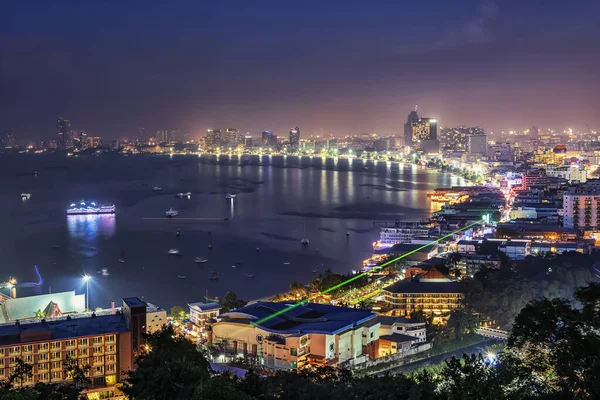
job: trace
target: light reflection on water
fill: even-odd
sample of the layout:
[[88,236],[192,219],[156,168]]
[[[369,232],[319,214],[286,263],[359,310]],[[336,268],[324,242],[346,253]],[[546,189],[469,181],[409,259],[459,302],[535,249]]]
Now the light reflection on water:
[[114,214],[106,214],[94,215],[91,214],[87,215],[71,215],[67,217],[67,223],[69,236],[72,238],[81,239],[94,239],[100,236],[107,238],[114,237],[116,230],[116,220]]

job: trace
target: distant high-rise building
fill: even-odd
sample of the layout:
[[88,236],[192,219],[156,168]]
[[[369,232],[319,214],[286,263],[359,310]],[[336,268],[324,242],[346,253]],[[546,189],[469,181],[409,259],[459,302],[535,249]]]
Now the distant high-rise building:
[[3,133],[5,134],[0,134],[0,149],[5,148],[11,148],[15,147],[16,143],[15,139],[15,135],[11,133]]
[[213,148],[218,147],[222,145],[221,130],[219,129],[208,129],[207,132],[206,141],[206,145]]
[[87,135],[84,131],[80,131],[79,134],[74,136],[74,146],[76,150],[84,150],[88,148],[88,140]]
[[437,140],[437,120],[432,118],[428,118],[422,117],[416,121],[412,121],[412,137],[411,146],[416,149],[420,149],[420,142],[428,140]]
[[170,134],[168,130],[157,130],[155,138],[158,143],[168,143],[170,140]]
[[483,156],[487,156],[487,136],[484,132],[483,134],[476,134],[468,135],[468,154],[478,154]]
[[97,148],[101,146],[102,145],[102,141],[101,137],[88,137],[88,148]]
[[293,150],[298,150],[299,146],[300,138],[300,131],[299,127],[296,127],[289,130],[289,140],[290,148]]
[[262,134],[262,138],[261,136],[263,146],[269,146],[271,143],[271,139],[273,135],[274,134],[270,131],[263,131]]
[[453,128],[445,128],[441,131],[440,138],[440,143],[443,150],[450,151],[468,151],[468,137],[471,135],[485,134],[483,128],[477,126],[475,127],[466,127],[461,125]]
[[419,117],[415,106],[415,110],[411,111],[408,116],[407,121],[404,126],[404,145],[407,146],[412,146],[413,130],[412,125],[413,127],[413,122],[417,122],[419,119]]
[[251,148],[253,145],[253,140],[252,136],[248,135],[245,135],[244,138],[244,147],[249,148]]
[[67,136],[70,131],[70,121],[62,118],[57,119],[57,148],[63,150],[67,148],[67,142],[68,144]]
[[538,127],[534,126],[533,125],[529,132],[530,137],[533,139],[538,139],[539,137],[539,131]]
[[232,148],[234,148],[244,143],[244,135],[238,129],[232,128],[228,128],[226,131],[226,138],[225,136],[226,145]]

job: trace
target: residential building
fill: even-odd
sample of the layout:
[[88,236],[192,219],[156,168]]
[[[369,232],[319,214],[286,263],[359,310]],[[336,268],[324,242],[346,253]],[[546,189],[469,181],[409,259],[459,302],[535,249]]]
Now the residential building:
[[488,156],[491,161],[498,162],[512,162],[513,160],[512,148],[510,143],[497,143],[488,146]]
[[428,235],[431,229],[418,222],[397,222],[394,227],[382,227],[380,230],[380,238],[378,245],[382,247],[389,247],[395,244],[410,242],[412,238],[419,236]]
[[427,279],[413,278],[400,281],[383,289],[386,304],[393,310],[393,315],[406,316],[410,316],[414,311],[421,310],[426,313],[438,317],[460,307],[464,296],[460,283],[451,280],[446,278],[440,279]]
[[221,130],[219,129],[208,129],[206,139],[206,143],[209,148],[216,148],[222,145],[223,141],[221,135]]
[[203,331],[205,327],[209,324],[211,320],[215,320],[219,315],[221,308],[220,304],[215,302],[211,303],[196,302],[188,304],[190,318],[190,322]]
[[300,131],[299,127],[296,127],[289,130],[289,140],[290,148],[292,151],[296,151],[299,149],[300,135]]
[[413,129],[412,127],[414,122],[418,122],[419,118],[416,107],[415,106],[415,110],[411,111],[408,116],[407,121],[404,126],[404,146],[413,146]]
[[122,372],[134,369],[133,359],[135,352],[141,344],[139,338],[145,333],[146,313],[146,303],[136,298],[125,298],[120,312],[110,310],[94,313],[77,314],[28,322],[18,322],[0,325],[0,378],[8,378],[18,358],[33,366],[32,375],[22,383],[27,386],[34,385],[39,382],[52,383],[66,382],[68,380],[63,365],[68,356],[74,358],[82,365],[90,365],[89,376],[91,384],[83,390],[89,399],[126,399],[117,387],[122,378]]
[[[220,315],[219,321],[212,325],[209,335],[209,343],[225,343],[228,353],[235,357],[239,355],[253,358],[266,367],[276,369],[294,369],[309,365],[325,365],[330,366],[363,361],[369,358],[369,352],[373,353],[371,348],[378,339],[379,325],[369,326],[365,324],[377,316],[372,311],[321,304],[308,303],[292,308],[286,302],[258,302]],[[279,313],[286,308],[285,314]]]
[[161,330],[167,323],[167,315],[166,310],[156,305],[147,302],[146,315],[146,333],[152,333]]
[[244,144],[244,135],[237,129],[232,128],[228,128],[226,131],[226,138],[225,136],[226,145],[231,148],[234,148],[240,145]]
[[474,154],[482,156],[487,156],[488,149],[487,146],[487,136],[484,132],[480,134],[473,134],[468,136],[468,154]]

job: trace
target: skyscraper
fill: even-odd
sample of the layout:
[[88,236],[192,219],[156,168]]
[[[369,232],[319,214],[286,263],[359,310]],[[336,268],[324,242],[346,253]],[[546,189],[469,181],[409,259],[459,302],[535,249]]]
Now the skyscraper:
[[539,131],[538,127],[534,126],[529,130],[529,134],[532,139],[538,139],[539,137]]
[[234,148],[238,146],[239,145],[244,143],[244,135],[238,129],[232,128],[228,128],[226,131],[226,138],[225,136],[227,146]]
[[206,142],[207,146],[212,148],[221,146],[222,145],[221,134],[221,130],[219,129],[208,129],[207,131]]
[[413,127],[413,122],[418,122],[419,118],[416,107],[415,106],[415,110],[411,111],[408,116],[407,121],[404,126],[404,146],[412,146],[413,130],[412,125]]
[[262,134],[262,145],[265,146],[269,146],[271,142],[271,138],[273,135],[274,134],[270,131],[263,131]]
[[483,156],[487,156],[487,150],[488,152],[487,143],[487,136],[484,132],[480,134],[476,134],[468,135],[468,154],[478,154]]
[[299,127],[296,127],[289,130],[289,140],[290,148],[293,150],[298,150],[299,146],[300,138],[300,131]]
[[70,121],[62,118],[57,119],[57,148],[63,150],[67,148],[67,136],[70,130]]

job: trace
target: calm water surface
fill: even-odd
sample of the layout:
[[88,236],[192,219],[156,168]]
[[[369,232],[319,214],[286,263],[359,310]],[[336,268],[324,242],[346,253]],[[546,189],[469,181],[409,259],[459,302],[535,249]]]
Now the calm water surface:
[[[373,221],[420,220],[431,212],[426,192],[440,186],[464,184],[459,178],[403,164],[397,171],[376,167],[363,171],[345,171],[267,166],[214,165],[191,156],[162,157],[158,156],[111,156],[70,158],[56,155],[23,156],[0,156],[0,282],[14,275],[20,283],[38,281],[33,266],[37,265],[44,281],[40,288],[18,288],[18,295],[74,290],[82,294],[85,289],[80,277],[86,272],[94,277],[90,285],[90,305],[106,307],[123,297],[138,296],[164,307],[204,300],[206,292],[212,297],[221,296],[228,290],[234,290],[240,298],[253,299],[284,291],[291,281],[307,282],[312,276],[314,267],[344,273],[360,268],[361,260],[370,255],[372,242],[379,237]],[[117,212],[114,216],[65,216],[65,209],[70,203],[82,199],[116,204]],[[179,211],[179,217],[166,220],[165,212],[170,206]],[[174,193],[192,191],[191,199],[175,199]],[[309,247],[302,247],[299,240],[305,233],[310,240]],[[234,202],[224,199],[227,192],[239,192]],[[169,248],[179,248],[181,256],[167,256]],[[32,193],[31,199],[23,202],[20,197],[21,192]],[[205,264],[193,263],[196,256],[209,259]],[[209,280],[212,270],[219,273],[219,281]],[[126,252],[125,263],[118,262],[122,250]],[[163,187],[162,192],[152,192],[153,185]],[[38,170],[38,177],[21,174]],[[97,272],[107,267],[109,277]]]

